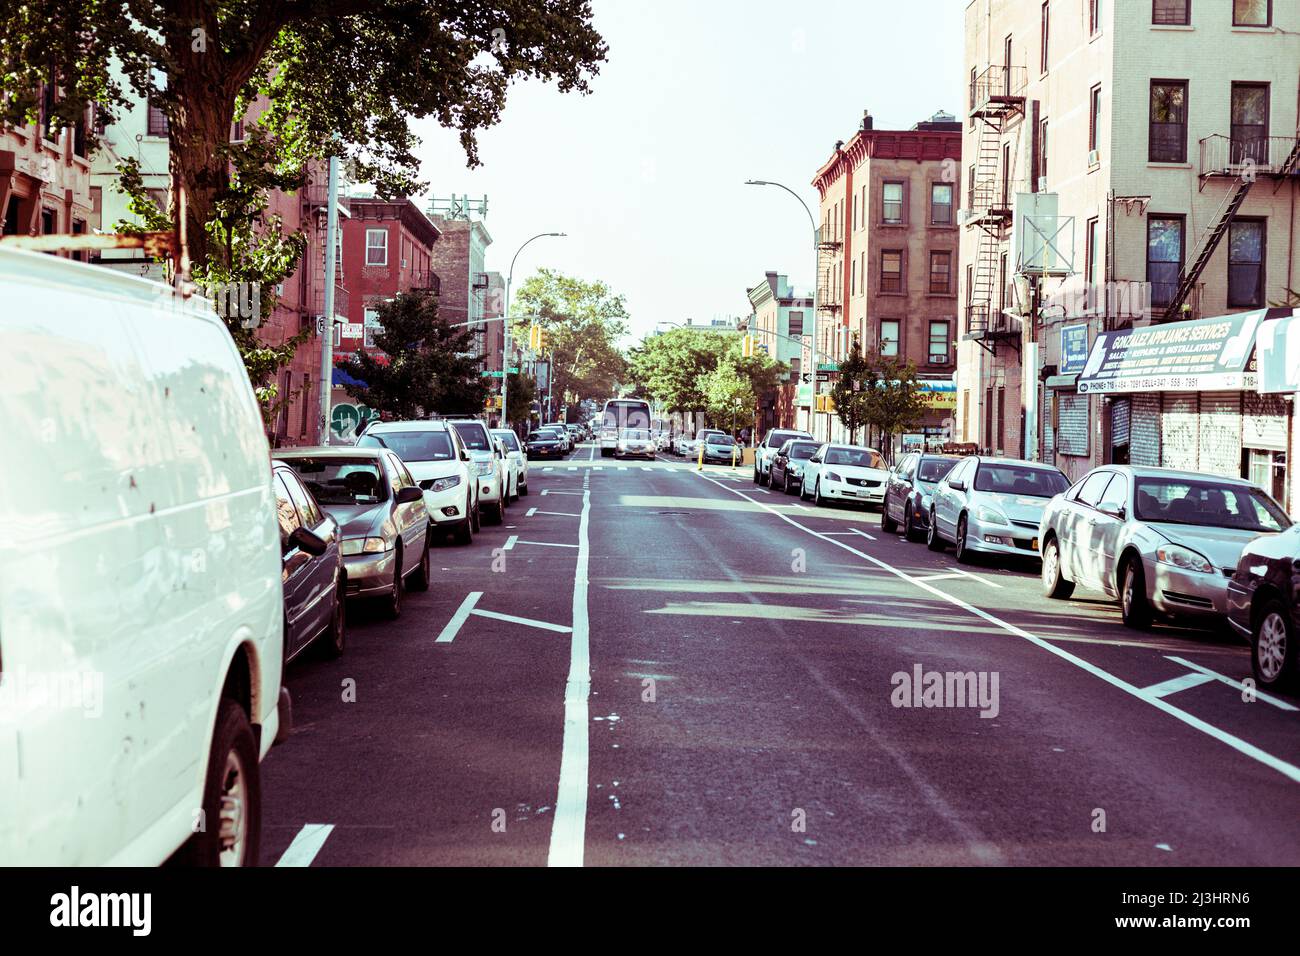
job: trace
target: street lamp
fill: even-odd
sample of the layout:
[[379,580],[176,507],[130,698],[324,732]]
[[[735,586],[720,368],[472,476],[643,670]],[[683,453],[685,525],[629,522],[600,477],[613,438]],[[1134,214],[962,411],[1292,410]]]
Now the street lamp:
[[510,296],[514,267],[519,255],[527,245],[539,238],[548,237],[564,237],[568,234],[561,232],[549,232],[536,235],[523,243],[517,250],[512,260],[507,279],[504,313],[505,315],[504,324],[502,381],[502,413],[500,421],[501,427],[508,427],[508,381],[510,362],[509,356],[510,350]]
[[817,222],[806,203],[795,191],[778,182],[759,180],[746,180],[745,185],[768,186],[775,186],[795,197],[803,207],[809,218],[813,233],[814,261],[812,300],[812,329],[810,360],[811,370],[810,431],[816,438],[816,422],[817,418],[816,397],[818,390],[818,301],[818,276],[820,267],[819,240]]

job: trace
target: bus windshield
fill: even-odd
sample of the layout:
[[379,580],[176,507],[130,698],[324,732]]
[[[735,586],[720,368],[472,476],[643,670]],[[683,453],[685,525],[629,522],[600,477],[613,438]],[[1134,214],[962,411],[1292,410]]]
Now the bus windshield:
[[651,416],[649,403],[643,400],[628,399],[606,401],[602,417],[602,428],[621,431],[628,429],[649,429],[651,425]]

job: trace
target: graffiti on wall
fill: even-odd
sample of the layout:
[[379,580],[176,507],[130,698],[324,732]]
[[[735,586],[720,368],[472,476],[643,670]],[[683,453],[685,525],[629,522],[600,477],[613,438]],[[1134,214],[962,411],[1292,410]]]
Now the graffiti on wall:
[[356,441],[358,426],[364,421],[371,421],[379,419],[379,412],[364,405],[357,405],[346,403],[339,403],[332,406],[330,429],[334,439],[342,443],[351,443]]

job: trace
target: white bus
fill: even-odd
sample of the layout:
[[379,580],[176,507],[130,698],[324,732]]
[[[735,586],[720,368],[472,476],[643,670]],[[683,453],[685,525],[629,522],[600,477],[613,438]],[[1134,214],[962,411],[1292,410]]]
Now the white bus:
[[632,428],[649,430],[651,426],[651,410],[648,401],[634,398],[624,398],[607,400],[601,416],[599,436],[602,457],[608,457],[614,454],[619,434],[622,430]]

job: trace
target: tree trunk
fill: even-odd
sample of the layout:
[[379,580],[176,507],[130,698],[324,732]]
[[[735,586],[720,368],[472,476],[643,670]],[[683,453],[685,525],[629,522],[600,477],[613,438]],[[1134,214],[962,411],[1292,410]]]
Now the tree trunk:
[[213,218],[217,201],[229,187],[229,165],[221,147],[229,141],[234,105],[234,96],[221,94],[210,85],[211,80],[191,74],[176,77],[174,119],[170,125],[170,150],[169,169],[172,181],[174,221],[183,226],[190,266],[204,266],[211,256],[224,257],[224,249],[210,249],[205,226]]

